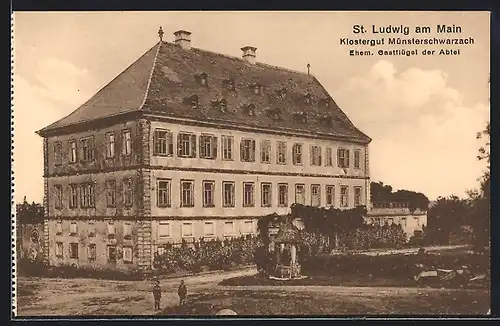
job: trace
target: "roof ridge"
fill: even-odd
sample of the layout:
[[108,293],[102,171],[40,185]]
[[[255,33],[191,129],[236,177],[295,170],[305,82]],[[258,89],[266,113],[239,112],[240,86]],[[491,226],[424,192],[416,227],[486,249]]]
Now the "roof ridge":
[[153,61],[150,74],[146,88],[143,101],[139,108],[139,110],[142,110],[148,97],[152,79],[154,71],[156,66],[158,54],[160,50],[162,43],[161,41],[157,43],[157,48]]
[[[268,64],[260,61],[256,61],[255,65],[259,65],[278,70],[280,70],[306,76],[314,77],[314,75],[312,74],[308,74],[305,72],[279,66]],[[192,47],[192,49],[202,52],[208,53],[220,56],[231,59],[234,59],[239,61],[246,62],[246,60],[242,58],[235,56],[209,50],[195,47]],[[171,42],[165,41],[162,42],[167,44],[175,46],[176,44]]]

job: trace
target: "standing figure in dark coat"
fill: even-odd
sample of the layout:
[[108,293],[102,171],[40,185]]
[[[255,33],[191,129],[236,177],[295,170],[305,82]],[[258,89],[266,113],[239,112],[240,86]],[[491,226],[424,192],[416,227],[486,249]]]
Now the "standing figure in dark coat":
[[153,288],[153,293],[155,304],[154,303],[155,310],[159,310],[160,308],[161,290],[161,288],[158,280],[155,281],[155,285]]
[[185,302],[187,295],[187,288],[185,284],[184,285],[184,280],[181,280],[181,282],[178,289],[178,293],[180,300],[180,305],[183,305]]

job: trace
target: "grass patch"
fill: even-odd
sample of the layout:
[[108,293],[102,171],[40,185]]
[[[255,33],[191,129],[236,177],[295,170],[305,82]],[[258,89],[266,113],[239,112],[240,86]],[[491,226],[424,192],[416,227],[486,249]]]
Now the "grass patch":
[[235,311],[241,316],[276,315],[359,315],[382,314],[428,315],[437,314],[485,314],[489,307],[489,294],[484,291],[449,291],[433,290],[436,292],[409,293],[405,295],[381,294],[365,295],[336,295],[332,292],[319,293],[293,293],[282,291],[231,291],[211,293],[205,293],[191,296],[186,305],[173,307],[163,310],[162,314],[171,316],[194,315],[212,316],[222,309],[231,309]]

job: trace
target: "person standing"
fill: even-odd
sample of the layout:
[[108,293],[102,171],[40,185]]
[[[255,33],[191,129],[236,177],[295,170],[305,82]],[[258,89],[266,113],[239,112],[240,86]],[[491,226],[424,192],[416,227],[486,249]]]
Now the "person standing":
[[185,284],[184,285],[184,280],[181,280],[181,282],[178,289],[178,293],[180,300],[180,305],[182,305],[186,302],[185,301],[187,294],[187,288]]
[[153,288],[154,304],[154,308],[155,310],[159,310],[160,308],[161,290],[161,288],[158,280],[156,280]]

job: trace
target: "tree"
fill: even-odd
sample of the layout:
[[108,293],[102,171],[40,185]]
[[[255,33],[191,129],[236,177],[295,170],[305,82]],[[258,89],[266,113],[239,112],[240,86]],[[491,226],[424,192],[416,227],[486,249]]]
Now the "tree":
[[393,192],[393,188],[389,185],[385,185],[381,182],[371,182],[370,188],[371,196],[371,203],[377,203],[392,202],[408,204],[408,207],[413,211],[418,208],[422,210],[428,210],[429,201],[428,197],[422,193],[408,190],[398,190],[395,192]]
[[42,223],[44,219],[44,209],[42,205],[34,202],[30,204],[26,201],[26,197],[25,196],[23,203],[16,205],[16,210],[17,222],[21,224],[33,224]]
[[456,196],[451,196],[447,197],[439,197],[434,205],[428,210],[428,224],[426,229],[427,235],[433,244],[448,244],[450,239],[450,234],[467,224],[468,217],[470,216],[471,208],[469,201],[461,199]]

